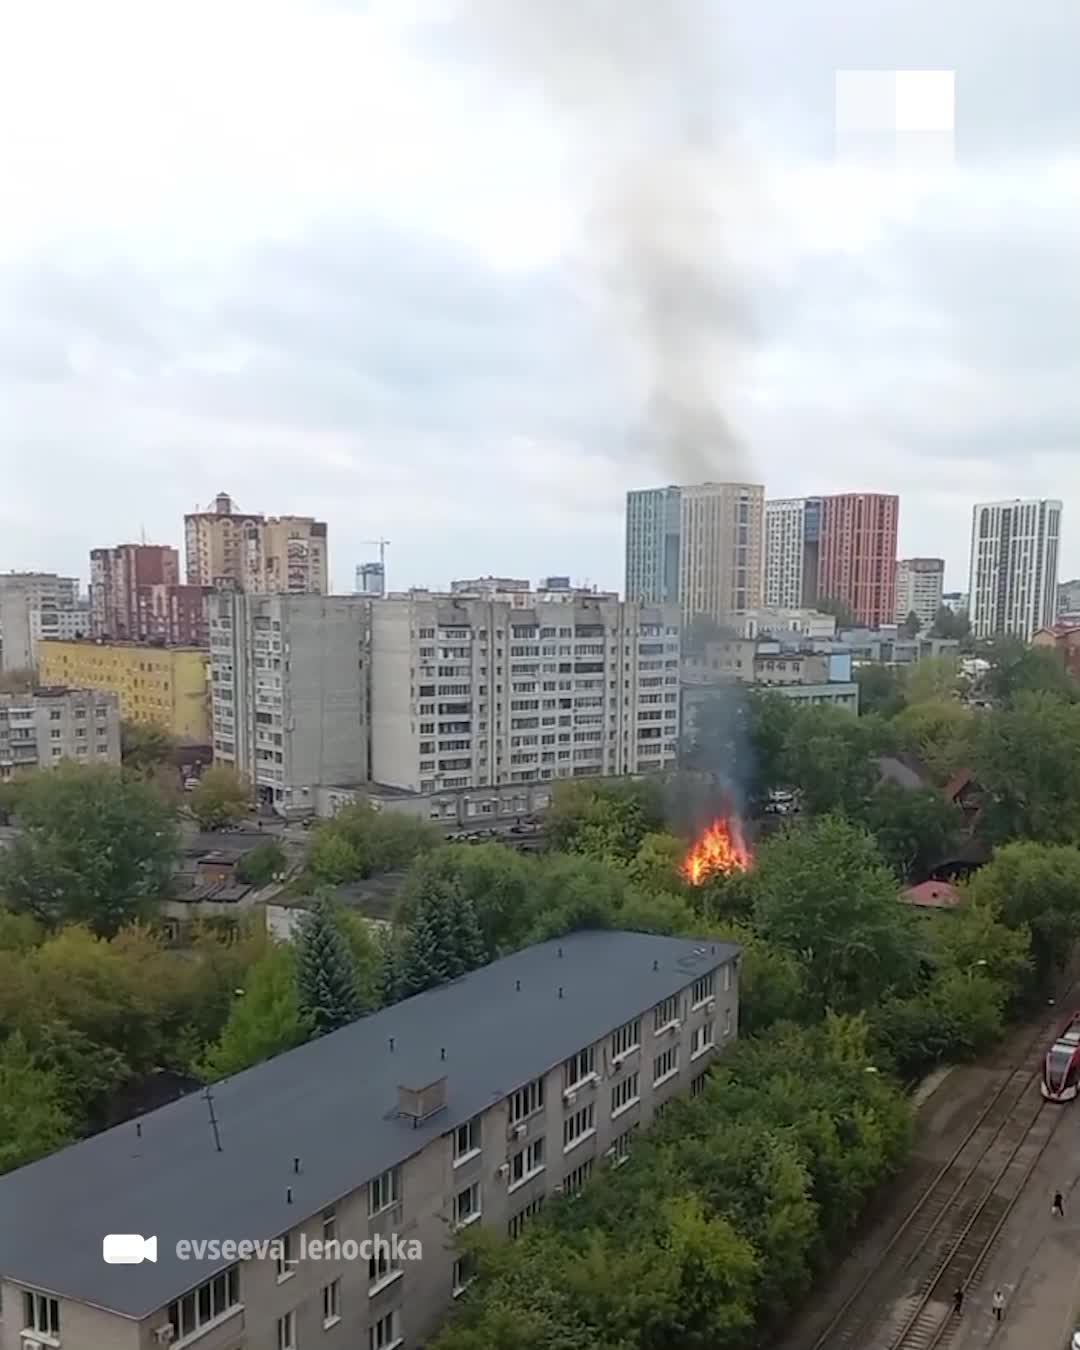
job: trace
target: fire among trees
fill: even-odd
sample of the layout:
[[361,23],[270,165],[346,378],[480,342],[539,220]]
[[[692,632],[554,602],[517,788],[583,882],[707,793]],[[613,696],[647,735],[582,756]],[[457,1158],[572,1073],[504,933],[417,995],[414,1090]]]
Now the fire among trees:
[[720,816],[713,820],[688,850],[680,869],[684,879],[695,885],[700,885],[712,875],[747,869],[752,861],[752,855],[737,818]]

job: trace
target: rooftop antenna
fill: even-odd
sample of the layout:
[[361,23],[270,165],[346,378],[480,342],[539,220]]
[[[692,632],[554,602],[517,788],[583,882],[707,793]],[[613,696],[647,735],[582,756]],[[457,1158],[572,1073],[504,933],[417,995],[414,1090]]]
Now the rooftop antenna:
[[207,1085],[203,1093],[204,1098],[207,1103],[210,1123],[214,1137],[216,1152],[223,1152],[217,1118],[214,1108],[214,1101],[211,1087]]

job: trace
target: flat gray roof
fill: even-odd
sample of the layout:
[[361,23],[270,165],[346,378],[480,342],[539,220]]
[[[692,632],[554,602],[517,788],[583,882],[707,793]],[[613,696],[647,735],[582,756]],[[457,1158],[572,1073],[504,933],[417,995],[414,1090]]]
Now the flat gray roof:
[[[294,1227],[578,1051],[739,953],[735,945],[622,932],[589,931],[526,948],[437,989],[417,995],[215,1085],[212,1093],[224,1151],[216,1152],[205,1098],[197,1092],[141,1117],[141,1138],[130,1121],[0,1177],[0,1277],[137,1318],[148,1316],[222,1267],[222,1262],[177,1261],[174,1245],[181,1239],[270,1239]],[[396,1115],[398,1087],[427,1085],[446,1074],[448,1107],[418,1127]],[[158,1236],[158,1262],[129,1266],[103,1264],[101,1238],[110,1232]],[[294,1175],[292,1159],[302,1158],[301,1175]]]

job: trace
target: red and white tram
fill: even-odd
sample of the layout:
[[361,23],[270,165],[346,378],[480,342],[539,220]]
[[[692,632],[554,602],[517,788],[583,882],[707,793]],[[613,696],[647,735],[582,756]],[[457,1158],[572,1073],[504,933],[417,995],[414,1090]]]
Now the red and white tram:
[[1080,1084],[1080,1012],[1076,1012],[1050,1047],[1045,1057],[1042,1080],[1042,1096],[1053,1101],[1066,1101],[1076,1098]]

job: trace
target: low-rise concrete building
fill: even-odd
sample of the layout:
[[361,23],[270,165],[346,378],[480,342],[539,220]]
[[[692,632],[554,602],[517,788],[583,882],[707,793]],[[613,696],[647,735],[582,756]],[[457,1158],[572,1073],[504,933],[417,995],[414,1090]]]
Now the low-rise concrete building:
[[[0,1178],[0,1265],[0,1350],[24,1350],[28,1341],[66,1350],[155,1350],[156,1346],[197,1344],[200,1350],[255,1350],[318,1345],[329,1350],[384,1350],[423,1343],[470,1277],[455,1236],[475,1222],[514,1238],[552,1196],[574,1194],[602,1167],[617,1166],[672,1097],[700,1089],[710,1064],[737,1037],[739,949],[731,945],[623,932],[582,932],[525,949],[221,1082],[208,1097],[195,1093]],[[101,1241],[108,1233],[157,1238],[155,1262],[106,1265]]]
[[116,695],[99,691],[58,687],[41,687],[26,693],[0,693],[0,781],[8,781],[17,770],[54,767],[61,762],[120,764],[120,718]]

